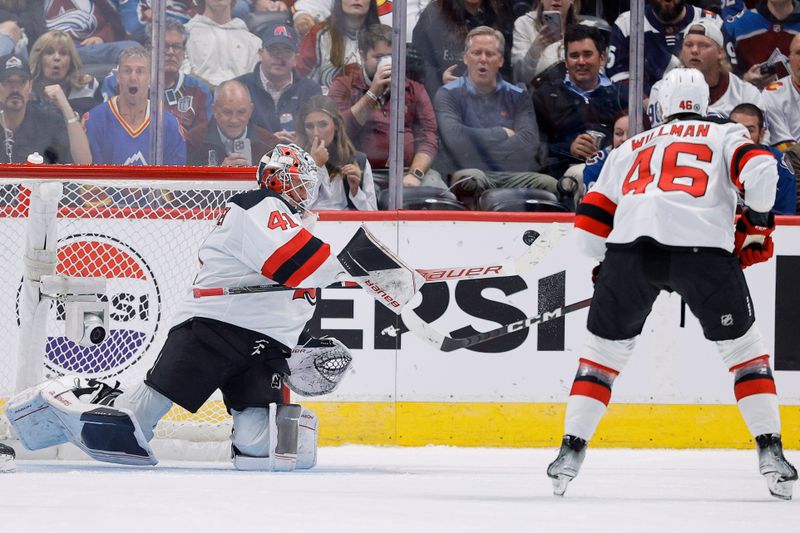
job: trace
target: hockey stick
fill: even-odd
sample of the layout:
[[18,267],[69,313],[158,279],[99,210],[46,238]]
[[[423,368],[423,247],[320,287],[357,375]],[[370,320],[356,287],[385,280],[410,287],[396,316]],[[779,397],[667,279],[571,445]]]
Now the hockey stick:
[[[512,262],[470,267],[457,267],[426,269],[415,269],[424,277],[426,282],[453,281],[468,279],[481,279],[495,277],[522,275],[528,272],[544,258],[552,247],[568,234],[571,226],[567,224],[552,223],[542,235],[532,229],[526,231],[523,238],[529,246],[523,254]],[[301,289],[274,284],[272,285],[256,285],[224,288],[224,287],[193,288],[193,298],[199,298],[214,296],[233,295],[283,291]],[[353,282],[341,282],[330,285],[325,288],[356,288],[359,286]]]
[[492,330],[461,338],[455,338],[444,335],[435,330],[431,325],[420,318],[413,309],[407,307],[402,310],[401,314],[404,324],[415,334],[444,352],[450,352],[458,349],[471,347],[481,343],[555,319],[562,317],[568,313],[588,307],[591,302],[591,297],[571,304],[508,324]]

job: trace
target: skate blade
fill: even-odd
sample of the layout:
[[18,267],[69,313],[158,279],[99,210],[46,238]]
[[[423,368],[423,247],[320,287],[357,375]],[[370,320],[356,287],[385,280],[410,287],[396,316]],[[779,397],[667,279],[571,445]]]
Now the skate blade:
[[559,475],[556,477],[552,478],[553,490],[553,494],[556,496],[563,496],[569,484],[573,478],[568,476]]
[[787,480],[781,481],[780,475],[776,473],[764,474],[767,480],[768,488],[772,496],[776,498],[788,501],[792,499],[793,491],[793,487],[795,480]]

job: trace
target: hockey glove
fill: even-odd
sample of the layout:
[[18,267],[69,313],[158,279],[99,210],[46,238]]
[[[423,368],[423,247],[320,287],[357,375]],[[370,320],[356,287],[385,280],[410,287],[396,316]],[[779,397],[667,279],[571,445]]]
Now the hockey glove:
[[736,225],[734,248],[734,254],[739,258],[741,267],[745,268],[754,264],[766,261],[772,257],[774,252],[774,245],[771,235],[775,228],[774,215],[770,213],[760,213],[745,209],[739,219]]

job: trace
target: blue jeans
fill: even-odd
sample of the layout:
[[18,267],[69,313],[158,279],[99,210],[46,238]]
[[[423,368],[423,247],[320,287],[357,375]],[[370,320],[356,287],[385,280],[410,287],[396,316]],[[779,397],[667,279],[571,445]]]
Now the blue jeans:
[[76,45],[79,57],[84,64],[117,64],[119,56],[124,49],[140,45],[134,41],[113,41],[115,42],[104,43],[85,46]]

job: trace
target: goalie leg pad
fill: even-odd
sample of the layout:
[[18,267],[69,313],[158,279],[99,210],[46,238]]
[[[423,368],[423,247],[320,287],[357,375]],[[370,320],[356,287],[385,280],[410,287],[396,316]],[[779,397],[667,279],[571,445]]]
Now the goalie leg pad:
[[21,441],[28,449],[36,450],[70,441],[94,459],[105,462],[136,465],[153,465],[157,462],[133,414],[127,410],[89,404],[79,401],[72,392],[72,383],[68,381],[50,380],[22,392],[8,402],[6,409],[8,419]]
[[141,382],[138,387],[125,392],[116,398],[113,405],[119,409],[126,409],[133,413],[148,443],[153,438],[156,425],[172,406],[173,402],[166,397],[143,382]]
[[278,404],[272,403],[269,408],[248,408],[241,411],[232,410],[234,429],[232,437],[234,466],[241,470],[290,471],[299,468],[312,468],[316,463],[316,449],[317,419],[314,413],[296,404]]

